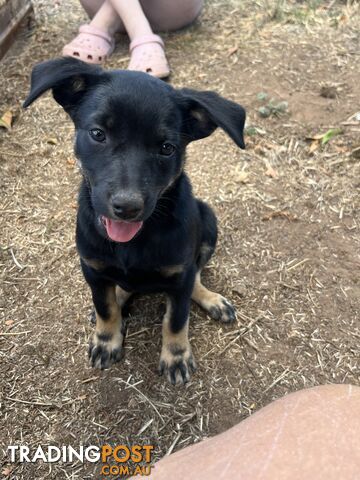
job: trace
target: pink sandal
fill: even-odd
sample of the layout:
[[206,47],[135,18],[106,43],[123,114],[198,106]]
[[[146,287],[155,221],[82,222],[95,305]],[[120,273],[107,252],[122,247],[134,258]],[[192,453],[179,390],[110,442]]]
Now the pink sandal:
[[105,32],[89,25],[82,25],[79,29],[79,33],[75,39],[63,48],[63,56],[71,56],[92,64],[100,64],[106,61],[113,51],[115,46],[115,43],[113,38]]
[[164,78],[170,76],[170,68],[165,55],[164,48],[164,41],[157,35],[153,34],[140,37],[133,40],[130,44],[130,49],[131,59],[128,68],[130,70],[141,71],[159,78]]

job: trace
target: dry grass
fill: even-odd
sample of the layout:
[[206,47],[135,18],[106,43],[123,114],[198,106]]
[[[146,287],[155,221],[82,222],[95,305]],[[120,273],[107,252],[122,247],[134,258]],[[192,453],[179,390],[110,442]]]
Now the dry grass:
[[[174,70],[173,84],[215,90],[242,103],[248,110],[247,151],[239,152],[221,131],[189,148],[188,170],[198,195],[210,202],[218,214],[221,232],[218,250],[206,273],[206,284],[229,297],[238,308],[238,325],[227,328],[215,323],[194,305],[189,333],[200,370],[185,388],[173,388],[156,376],[163,308],[161,297],[139,297],[131,308],[125,362],[103,373],[90,369],[85,358],[88,339],[92,329],[88,319],[91,307],[89,292],[81,276],[74,241],[77,184],[80,180],[72,156],[72,124],[48,95],[24,113],[19,107],[26,94],[32,63],[57,55],[66,39],[70,39],[82,19],[80,9],[70,9],[71,1],[57,2],[37,1],[38,25],[3,59],[1,71],[2,88],[1,113],[10,108],[16,117],[12,132],[0,131],[1,191],[1,310],[0,337],[1,407],[0,446],[5,449],[8,444],[89,444],[145,442],[156,445],[156,458],[226,429],[274,399],[298,389],[329,382],[360,384],[359,358],[360,318],[359,159],[358,154],[360,123],[355,114],[359,109],[358,55],[359,49],[359,3],[332,3],[329,7],[317,3],[209,1],[200,23],[184,31],[167,35],[167,51]],[[15,465],[8,479],[93,478],[91,465],[34,465]],[[264,119],[257,114],[259,92],[267,92],[270,98],[288,101],[289,111],[283,116]],[[308,139],[331,128],[342,128],[342,132],[323,147]],[[127,51],[124,41],[111,59],[110,67],[126,67]],[[334,87],[336,95],[331,98],[321,95],[323,85]]]

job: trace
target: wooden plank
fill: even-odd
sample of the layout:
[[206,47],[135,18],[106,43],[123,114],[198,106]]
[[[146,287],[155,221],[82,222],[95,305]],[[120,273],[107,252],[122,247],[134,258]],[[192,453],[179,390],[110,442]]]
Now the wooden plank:
[[22,22],[26,16],[33,12],[33,7],[30,0],[8,0],[4,2],[1,2],[0,9],[0,59],[3,57],[13,42],[17,32]]

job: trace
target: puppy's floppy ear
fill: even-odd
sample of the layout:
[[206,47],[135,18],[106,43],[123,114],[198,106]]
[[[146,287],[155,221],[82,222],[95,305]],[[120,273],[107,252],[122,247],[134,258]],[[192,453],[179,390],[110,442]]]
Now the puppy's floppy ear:
[[101,68],[81,61],[71,57],[57,59],[44,62],[34,66],[31,77],[31,90],[22,107],[26,108],[47,90],[52,89],[55,100],[72,116],[77,105],[87,90],[92,86],[98,83],[103,72]]
[[179,91],[181,98],[180,102],[185,109],[184,127],[186,130],[186,134],[190,136],[194,140],[200,139],[209,136],[218,127],[222,128],[239,147],[243,149],[245,148],[243,133],[246,116],[245,108],[233,102],[223,98],[215,92],[207,91],[199,91],[188,89],[183,89]]

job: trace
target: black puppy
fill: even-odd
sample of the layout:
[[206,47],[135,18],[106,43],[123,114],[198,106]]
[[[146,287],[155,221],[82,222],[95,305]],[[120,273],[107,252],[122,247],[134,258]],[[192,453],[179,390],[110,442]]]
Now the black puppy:
[[193,197],[189,180],[183,171],[186,147],[189,142],[209,136],[219,125],[240,148],[244,148],[243,131],[246,113],[242,107],[211,92],[201,92],[187,89],[177,90],[166,83],[143,73],[127,71],[107,71],[72,58],[62,58],[38,64],[33,70],[30,93],[23,106],[28,106],[48,89],[52,89],[54,98],[72,118],[76,131],[75,151],[81,165],[83,179],[80,188],[76,240],[84,276],[91,289],[96,313],[96,330],[90,343],[89,354],[93,367],[106,368],[121,358],[124,336],[122,329],[121,308],[133,292],[165,292],[167,296],[167,308],[163,322],[163,342],[160,360],[160,370],[174,384],[188,381],[195,364],[188,338],[188,321],[191,298],[214,318],[224,322],[233,322],[236,315],[231,304],[223,297],[206,289],[201,282],[201,270],[213,254],[217,238],[216,218],[209,206]]

